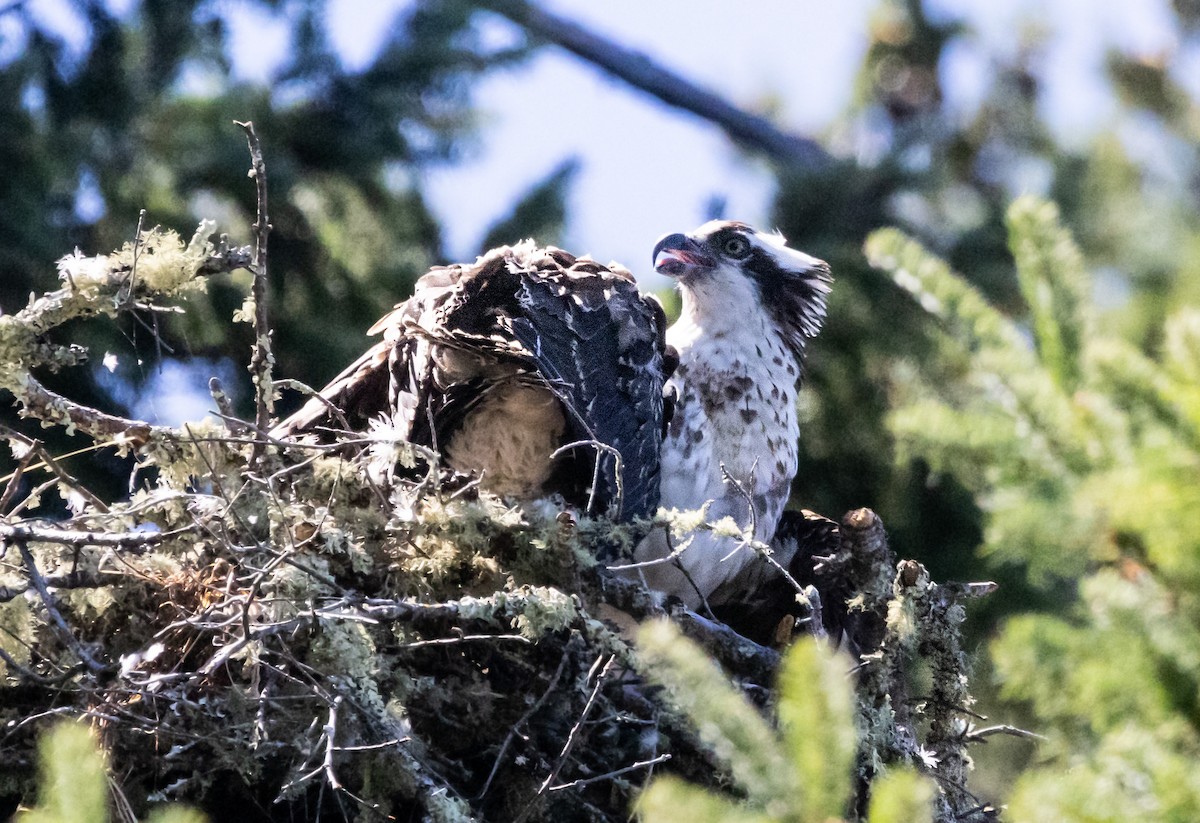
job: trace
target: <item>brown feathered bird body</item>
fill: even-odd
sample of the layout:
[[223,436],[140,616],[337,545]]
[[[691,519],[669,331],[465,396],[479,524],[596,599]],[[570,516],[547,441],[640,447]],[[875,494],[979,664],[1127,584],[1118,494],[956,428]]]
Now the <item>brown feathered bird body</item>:
[[496,493],[521,497],[560,494],[569,505],[626,518],[653,514],[659,502],[659,456],[665,417],[663,388],[673,366],[664,340],[666,320],[658,301],[639,293],[629,271],[527,242],[492,250],[473,263],[434,268],[419,280],[413,294],[369,330],[382,339],[274,431],[279,438],[309,435],[332,441],[342,430],[363,431],[380,419],[400,438],[436,451],[448,469],[480,476],[482,485]]

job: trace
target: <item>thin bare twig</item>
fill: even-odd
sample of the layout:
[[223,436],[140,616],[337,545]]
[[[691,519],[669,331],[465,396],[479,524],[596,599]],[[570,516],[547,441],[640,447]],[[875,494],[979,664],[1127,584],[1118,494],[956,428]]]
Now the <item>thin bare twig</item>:
[[118,300],[128,309],[133,306],[137,279],[137,268],[141,250],[143,229],[146,213],[146,209],[140,209],[138,218],[133,248],[131,267],[127,283],[125,297]]
[[570,658],[570,653],[564,653],[557,668],[544,692],[521,718],[511,726],[502,744],[487,778],[482,788],[474,799],[481,800],[488,792],[508,750],[516,737],[520,734],[519,729],[527,723],[540,712],[547,701],[556,688]]
[[758,516],[753,497],[747,488],[729,472],[722,462],[720,468],[724,482],[732,486],[745,501],[749,507],[750,523],[749,530],[750,538],[742,541],[744,546],[748,546],[780,573],[799,595],[804,596],[805,590],[786,568],[782,566],[774,556],[771,548],[757,540]]
[[[251,156],[252,166],[250,175],[255,181],[257,200],[257,219],[253,226],[256,243],[252,267],[254,275],[251,293],[255,310],[254,318],[255,340],[251,358],[250,369],[255,387],[255,427],[258,432],[266,432],[269,428],[273,402],[272,370],[273,360],[271,349],[268,310],[268,238],[271,228],[268,213],[267,174],[260,141],[252,121],[234,122],[245,131]],[[256,465],[260,462],[266,447],[266,439],[258,437],[253,445],[251,464]]]
[[[549,459],[553,460],[571,449],[583,447],[592,447],[613,457],[615,466],[616,498],[615,510],[619,512],[623,503],[624,492],[623,475],[623,459],[620,451],[611,445],[594,439],[570,442],[552,452]],[[593,471],[593,480],[586,511],[590,514],[595,514],[595,496],[599,487],[600,465],[600,457],[598,453]]]
[[669,761],[672,756],[668,753],[663,753],[654,758],[634,763],[622,768],[598,776],[576,780],[570,783],[552,786],[547,790],[551,792],[577,788],[618,777],[628,773]]
[[1000,734],[1042,741],[1046,741],[1048,737],[1014,726],[1005,724],[992,726],[980,729],[968,728],[962,739],[967,742],[986,742],[986,738],[996,734]]
[[336,750],[336,735],[338,711],[343,701],[342,696],[336,696],[330,705],[328,719],[324,727],[324,733],[326,742],[323,766],[329,786],[335,790],[340,790],[342,786],[336,775],[334,765],[334,754]]
[[20,486],[20,482],[24,473],[35,456],[33,449],[28,449],[22,457],[13,473],[9,475],[7,483],[3,492],[0,496],[0,516],[7,509]]
[[545,794],[554,783],[579,739],[581,731],[595,705],[600,692],[616,660],[616,656],[611,656],[605,661],[603,657],[597,659],[592,672],[604,662],[592,690],[578,719],[571,729],[553,768],[539,788],[534,799],[517,819],[517,823],[523,823],[534,810],[537,797]]
[[236,436],[246,435],[248,428],[244,423],[235,416],[232,402],[221,381],[218,377],[214,376],[209,379],[208,387],[219,415],[231,435]]
[[58,609],[56,604],[25,540],[14,540],[31,581],[38,593],[47,612],[62,638],[80,660],[90,671],[97,673],[105,671],[108,667],[95,659],[92,655],[76,637]]
[[463,635],[402,643],[394,647],[398,649],[412,649],[433,646],[457,645],[465,642],[478,641],[511,641],[531,645],[533,641],[521,635],[500,635],[480,634],[478,635]]
[[[63,483],[77,492],[98,511],[105,513],[109,511],[108,505],[85,487],[78,480],[63,469],[57,461],[44,447],[41,441],[27,436],[7,426],[0,425],[0,434],[11,439],[20,441],[42,460],[43,465],[50,469]],[[1,512],[8,501],[0,501],[0,512]]]

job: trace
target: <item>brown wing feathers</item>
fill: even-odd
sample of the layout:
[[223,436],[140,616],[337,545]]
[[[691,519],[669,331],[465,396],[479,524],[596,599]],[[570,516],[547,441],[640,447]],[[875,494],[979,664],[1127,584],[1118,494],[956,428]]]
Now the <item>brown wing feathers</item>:
[[512,380],[551,391],[561,404],[566,427],[562,443],[595,440],[619,454],[588,445],[575,448],[556,462],[544,493],[560,492],[572,504],[583,506],[592,501],[601,511],[610,509],[625,517],[652,514],[658,502],[658,455],[662,434],[664,384],[671,366],[664,341],[665,318],[656,302],[639,294],[629,273],[554,249],[525,244],[493,250],[472,264],[436,268],[419,280],[414,294],[371,328],[384,337],[295,414],[276,427],[275,434],[285,437],[308,433],[332,440],[331,430],[365,429],[370,419],[385,414],[413,442],[442,449],[481,403]]

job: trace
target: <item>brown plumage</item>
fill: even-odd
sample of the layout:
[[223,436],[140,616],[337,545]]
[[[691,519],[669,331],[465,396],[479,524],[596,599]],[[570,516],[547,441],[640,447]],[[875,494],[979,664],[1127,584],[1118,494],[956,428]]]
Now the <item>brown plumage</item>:
[[658,302],[639,293],[628,271],[527,242],[492,250],[473,263],[434,268],[418,281],[414,294],[370,329],[383,338],[273,432],[282,438],[310,435],[332,441],[340,430],[364,431],[381,415],[400,438],[437,450],[449,469],[481,475],[483,485],[501,494],[524,496],[560,494],[572,505],[627,518],[654,513],[659,497],[659,454],[665,416],[663,390],[673,364],[665,343],[665,318]]

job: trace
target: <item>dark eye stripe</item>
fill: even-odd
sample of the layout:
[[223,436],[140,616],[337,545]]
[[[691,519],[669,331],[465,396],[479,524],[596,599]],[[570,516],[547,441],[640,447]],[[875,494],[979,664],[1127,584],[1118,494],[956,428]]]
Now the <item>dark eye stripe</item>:
[[769,253],[755,246],[742,264],[743,270],[756,282],[764,305],[795,350],[802,353],[807,338],[815,336],[824,319],[827,288],[821,289],[819,285],[830,281],[828,266],[822,263],[806,271],[794,271],[781,268]]

